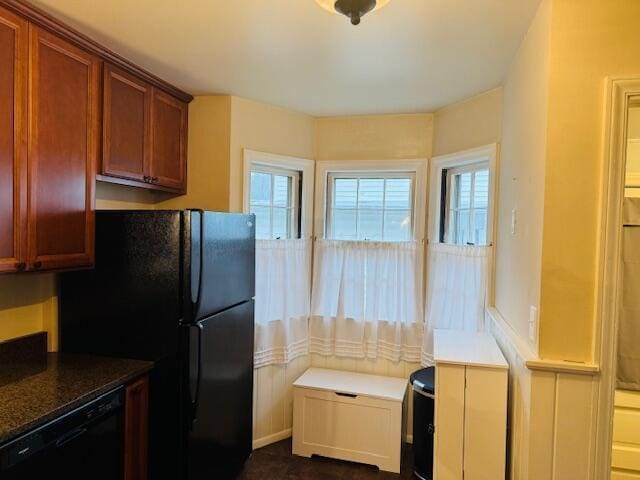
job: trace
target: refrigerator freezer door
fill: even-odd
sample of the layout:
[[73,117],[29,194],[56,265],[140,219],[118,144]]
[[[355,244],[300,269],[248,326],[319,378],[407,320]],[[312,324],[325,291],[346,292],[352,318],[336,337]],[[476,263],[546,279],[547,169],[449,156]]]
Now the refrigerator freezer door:
[[99,211],[96,215],[96,258],[95,269],[91,270],[65,273],[61,275],[61,342],[63,351],[149,360],[157,360],[178,354],[178,327],[181,316],[181,212],[164,211],[144,212]]
[[190,388],[189,399],[191,422],[188,443],[189,457],[188,462],[189,480],[202,480],[214,478],[232,478],[234,469],[241,465],[251,453],[252,443],[252,418],[254,307],[252,300],[198,322],[197,328],[192,328],[189,342],[190,354]]
[[[192,259],[200,259],[200,265],[191,265],[192,289],[198,289],[197,293],[192,291],[192,298],[197,298],[194,317],[196,321],[253,298],[255,290],[255,220],[253,215],[249,215],[209,212],[201,212],[198,216],[192,214],[192,230],[199,228],[201,233],[200,252],[191,251]],[[194,226],[197,216],[202,220],[201,226]],[[192,241],[192,250],[196,243]],[[200,281],[195,281],[196,276]]]

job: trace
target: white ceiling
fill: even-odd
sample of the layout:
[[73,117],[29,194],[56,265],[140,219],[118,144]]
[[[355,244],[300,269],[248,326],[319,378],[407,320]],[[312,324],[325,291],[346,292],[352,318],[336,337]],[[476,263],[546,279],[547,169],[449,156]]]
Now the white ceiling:
[[427,112],[501,85],[509,64],[535,13],[539,0],[392,0],[388,6],[365,17],[358,27],[352,26],[346,18],[326,12],[312,0],[34,0],[36,4],[155,74],[193,94],[214,93],[232,94],[320,116],[373,113]]

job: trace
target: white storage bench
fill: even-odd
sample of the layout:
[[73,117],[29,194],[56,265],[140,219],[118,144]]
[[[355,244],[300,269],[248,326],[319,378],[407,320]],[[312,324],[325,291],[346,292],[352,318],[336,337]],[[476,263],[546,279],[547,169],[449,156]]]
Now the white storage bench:
[[325,369],[310,368],[294,383],[293,454],[308,457],[314,454],[378,466],[381,470],[400,473],[403,418],[403,405],[408,381],[404,379]]

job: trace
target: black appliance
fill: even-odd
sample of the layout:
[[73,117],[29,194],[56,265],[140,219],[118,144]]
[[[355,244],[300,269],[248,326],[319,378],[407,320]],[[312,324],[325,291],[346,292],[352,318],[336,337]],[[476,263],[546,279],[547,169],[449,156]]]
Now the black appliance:
[[92,479],[99,480],[112,480],[123,477],[123,455],[124,416],[123,411],[124,396],[122,388],[102,396],[83,406],[34,430],[27,433],[0,447],[0,477],[4,480],[19,480],[45,478],[80,480]]
[[151,360],[156,363],[150,377],[149,466],[150,480],[232,478],[251,453],[252,424],[255,256],[255,216],[188,210],[184,211],[100,211],[96,213],[96,257],[94,270],[61,275],[60,314],[62,351]]
[[415,372],[409,377],[412,385],[414,406],[413,415],[413,439],[414,461],[414,472],[417,477],[423,480],[433,480],[434,436],[435,431],[434,422],[435,384],[435,367],[428,367]]

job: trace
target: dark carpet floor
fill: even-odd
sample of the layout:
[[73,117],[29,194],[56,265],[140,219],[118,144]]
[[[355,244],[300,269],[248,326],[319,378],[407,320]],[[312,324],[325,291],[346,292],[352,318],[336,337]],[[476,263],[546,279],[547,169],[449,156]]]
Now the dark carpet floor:
[[293,456],[291,452],[291,438],[254,451],[237,480],[398,480],[413,479],[413,457],[411,445],[405,444],[403,448],[401,475],[380,471],[375,467],[325,458],[317,457],[308,458]]

